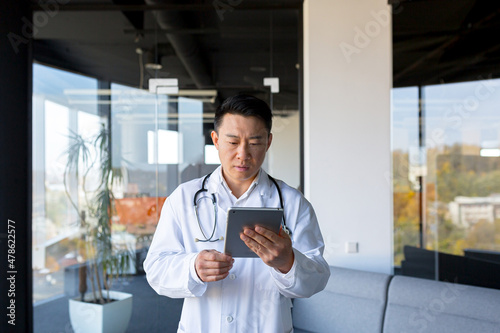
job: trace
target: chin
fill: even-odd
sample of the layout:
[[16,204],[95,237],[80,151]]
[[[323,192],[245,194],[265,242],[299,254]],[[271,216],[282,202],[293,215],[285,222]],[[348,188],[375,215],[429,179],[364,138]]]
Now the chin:
[[241,171],[236,171],[235,175],[236,177],[237,178],[243,181],[246,180],[253,178],[258,173],[250,171],[239,172]]

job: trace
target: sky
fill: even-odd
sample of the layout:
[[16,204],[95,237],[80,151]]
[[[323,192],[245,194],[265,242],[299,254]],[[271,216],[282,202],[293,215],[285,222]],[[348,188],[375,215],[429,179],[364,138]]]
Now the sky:
[[[425,120],[424,130],[426,143],[428,148],[450,145],[457,143],[481,146],[494,146],[500,149],[500,79],[425,86],[422,90],[423,104]],[[418,146],[418,87],[406,87],[393,89],[392,94],[393,149],[407,150],[411,146]]]

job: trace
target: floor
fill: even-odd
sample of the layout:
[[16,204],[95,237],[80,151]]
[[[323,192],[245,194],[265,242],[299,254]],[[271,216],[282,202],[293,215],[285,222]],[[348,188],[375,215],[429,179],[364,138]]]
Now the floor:
[[[133,307],[132,314],[127,331],[127,333],[145,332],[149,333],[164,332],[176,332],[182,308],[183,299],[173,299],[166,297],[157,295],[155,291],[149,286],[144,275],[138,275],[129,278],[124,282],[119,284],[115,283],[113,290],[123,291],[133,294]],[[63,296],[35,306],[34,307],[34,333],[73,333],[69,317],[68,306],[68,298]]]

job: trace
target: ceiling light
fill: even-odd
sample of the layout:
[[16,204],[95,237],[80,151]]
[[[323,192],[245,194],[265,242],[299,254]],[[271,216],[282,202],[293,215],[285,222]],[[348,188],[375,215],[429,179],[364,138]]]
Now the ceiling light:
[[145,66],[145,68],[152,70],[158,70],[162,69],[162,65],[157,63],[146,63]]
[[172,78],[163,78],[159,79],[149,79],[149,93],[164,94],[177,94],[179,90],[178,85],[178,79]]
[[[214,104],[218,93],[216,89],[205,89],[201,90],[191,89],[178,89],[178,79],[150,79],[149,84],[149,89],[150,93],[165,94],[170,96],[169,101],[173,102],[178,101],[178,97],[190,98],[209,103]],[[67,96],[71,104],[92,104],[97,102],[99,104],[111,104],[111,100],[100,100],[96,101],[95,99],[85,100],[75,100],[74,96],[109,96],[113,95],[117,96],[132,91],[138,94],[137,97],[144,93],[147,94],[144,90],[138,89],[131,90],[109,89],[64,89],[63,93]],[[149,103],[147,96],[140,100],[140,103]],[[153,104],[157,102],[152,99]]]
[[147,69],[154,70],[158,70],[162,69],[162,66],[160,62],[161,56],[156,51],[152,50],[149,50],[145,52],[145,54],[146,58],[144,67]]

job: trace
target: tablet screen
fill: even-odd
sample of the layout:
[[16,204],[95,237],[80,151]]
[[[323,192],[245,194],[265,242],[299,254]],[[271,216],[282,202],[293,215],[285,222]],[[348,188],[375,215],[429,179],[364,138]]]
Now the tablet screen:
[[250,250],[240,238],[240,234],[243,230],[244,227],[254,228],[257,224],[273,231],[278,234],[279,232],[283,214],[283,210],[280,208],[264,208],[242,207],[233,207],[228,210],[225,242],[224,249],[224,253],[228,254],[234,257],[246,257],[250,258],[259,256]]

